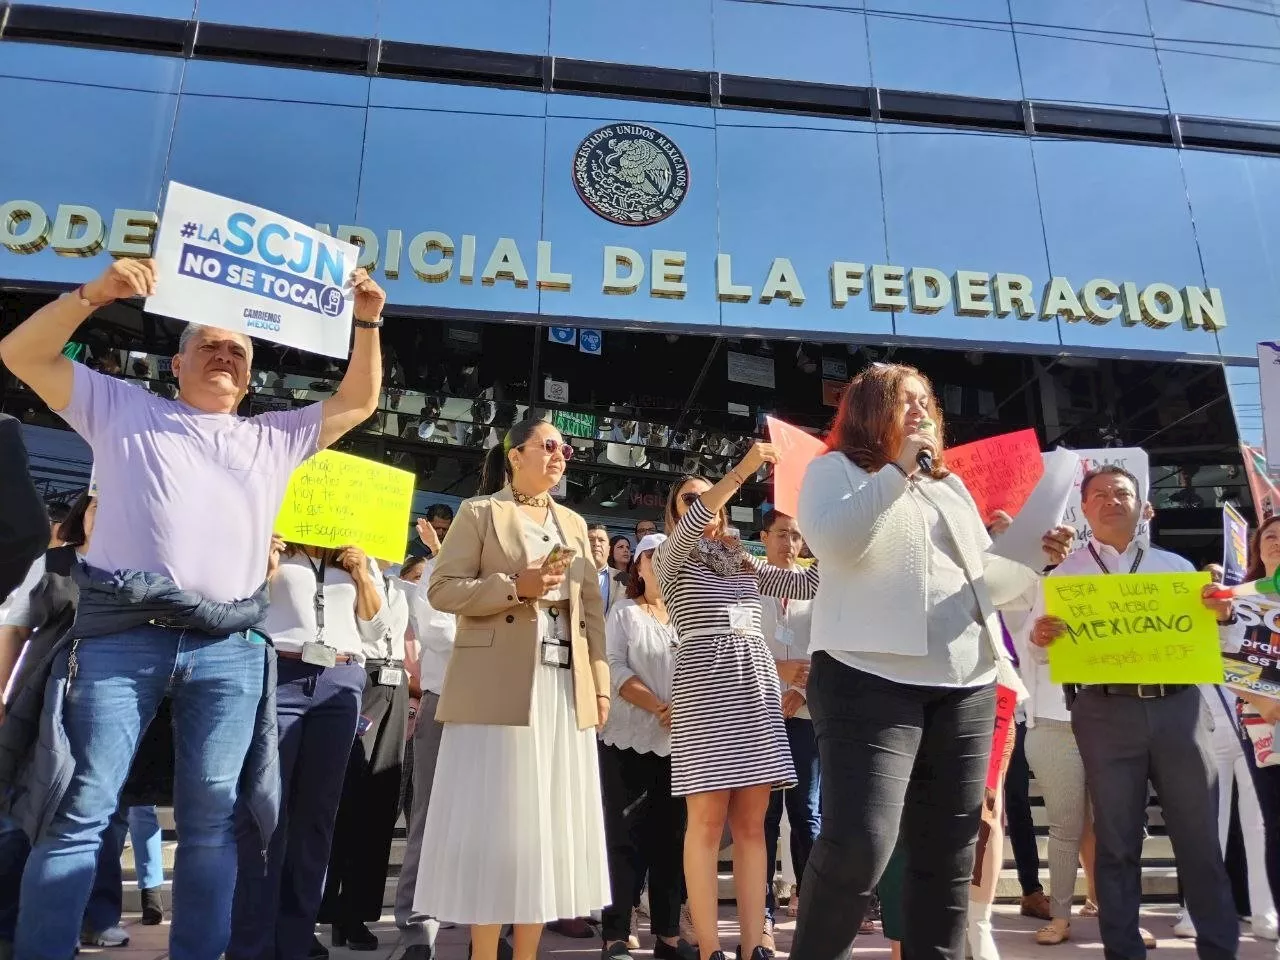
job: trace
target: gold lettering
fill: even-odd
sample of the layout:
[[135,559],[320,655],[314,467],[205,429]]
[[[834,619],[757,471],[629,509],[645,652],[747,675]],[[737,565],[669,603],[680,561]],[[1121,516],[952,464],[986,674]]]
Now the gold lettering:
[[465,284],[471,284],[474,279],[476,248],[476,239],[475,235],[463,234],[459,270],[459,281]]
[[1029,319],[1037,314],[1033,290],[1033,284],[1030,278],[1024,275],[1005,273],[998,273],[993,277],[995,310],[997,316],[1003,318],[1016,311],[1020,319]]
[[957,300],[956,313],[963,316],[978,317],[990,316],[992,311],[992,302],[990,296],[990,277],[987,273],[960,270],[956,272],[954,279]]
[[339,225],[336,235],[338,239],[357,245],[361,249],[357,265],[372,271],[376,269],[380,251],[378,238],[372,230],[364,227],[348,225]]
[[1123,308],[1121,303],[1116,301],[1120,291],[1113,282],[1105,279],[1094,279],[1087,282],[1082,291],[1082,303],[1090,323],[1103,326],[1121,314]]
[[389,229],[387,235],[386,255],[384,261],[383,272],[389,279],[397,279],[400,274],[400,264],[402,255],[403,239],[403,232],[399,229]]
[[[442,282],[448,279],[452,271],[453,263],[454,243],[448,235],[433,231],[418,233],[411,239],[408,249],[408,254],[411,267],[418,278],[429,283]],[[438,251],[441,256],[437,262],[431,263],[426,258],[431,251]]]
[[1125,326],[1136,326],[1141,320],[1141,310],[1138,291],[1135,282],[1123,282],[1121,286],[1122,297],[1124,305],[1124,310],[1121,323]]
[[854,262],[835,261],[832,266],[830,272],[832,296],[832,306],[839,308],[845,307],[851,297],[860,295],[864,288],[864,280],[866,269],[865,264]]
[[529,284],[528,274],[514,240],[510,238],[499,237],[481,275],[481,283],[492,287],[498,279],[511,279],[517,288],[527,288]]
[[58,255],[84,258],[98,255],[104,248],[106,236],[106,226],[100,214],[90,206],[63,204],[58,207],[50,235],[50,246]]
[[905,273],[902,267],[883,265],[873,265],[871,269],[871,306],[873,310],[884,311],[908,308],[907,299],[904,295],[904,279]]
[[1085,312],[1068,280],[1062,277],[1054,276],[1046,286],[1041,313],[1042,318],[1049,319],[1060,317],[1070,323],[1085,319]]
[[750,285],[734,284],[732,277],[732,263],[730,254],[718,253],[716,260],[716,277],[717,297],[720,302],[748,303],[752,296],[753,291]]
[[1218,288],[1210,288],[1206,291],[1196,287],[1187,286],[1184,290],[1186,309],[1184,322],[1188,330],[1199,327],[1212,331],[1224,329],[1227,323],[1221,292]]
[[152,248],[159,221],[157,215],[151,211],[126,209],[114,210],[111,228],[108,235],[107,248],[110,255],[117,258],[149,258],[152,254]]
[[[626,295],[634,293],[639,287],[645,272],[644,260],[638,252],[630,248],[608,245],[604,246],[604,276],[602,288],[604,292],[609,294]],[[626,276],[621,276],[618,271],[625,266],[627,271]]]
[[687,256],[685,252],[654,249],[651,253],[651,295],[671,299],[682,299],[687,291],[687,285],[684,281]]
[[783,298],[793,307],[802,306],[806,298],[793,266],[789,258],[774,258],[760,296],[760,303],[769,304],[776,298]]
[[1163,329],[1182,319],[1184,315],[1184,305],[1179,291],[1171,285],[1162,283],[1154,283],[1147,286],[1141,294],[1140,303],[1143,322],[1154,329]]
[[0,244],[18,254],[27,254],[39,252],[47,245],[50,226],[50,221],[43,208],[33,201],[11,201],[0,206]]
[[947,307],[951,301],[952,291],[950,279],[944,272],[933,268],[913,268],[910,273],[911,307],[913,312],[928,315],[936,314]]
[[572,282],[572,275],[568,273],[559,273],[554,271],[552,267],[552,245],[550,241],[540,240],[537,245],[537,286],[541,289],[567,291],[571,290]]

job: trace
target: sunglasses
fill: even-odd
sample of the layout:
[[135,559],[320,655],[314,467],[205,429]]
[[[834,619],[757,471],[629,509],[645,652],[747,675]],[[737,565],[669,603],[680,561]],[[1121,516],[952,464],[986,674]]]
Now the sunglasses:
[[[568,461],[572,459],[574,449],[569,443],[560,443],[550,437],[541,442],[541,446],[547,455],[553,455],[559,452],[564,460]],[[520,449],[524,449],[525,443]]]
[[680,500],[686,507],[692,505],[701,499],[702,494],[693,492],[687,492],[680,495]]

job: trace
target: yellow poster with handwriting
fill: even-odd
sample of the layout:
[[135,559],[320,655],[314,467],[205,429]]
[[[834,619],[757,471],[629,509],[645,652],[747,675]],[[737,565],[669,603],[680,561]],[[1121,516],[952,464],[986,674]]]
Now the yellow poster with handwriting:
[[322,547],[358,546],[373,558],[397,562],[404,558],[415,485],[415,474],[355,456],[331,451],[322,451],[307,461],[292,474],[274,530],[287,541]]
[[1064,619],[1069,629],[1048,648],[1051,680],[1055,683],[1102,684],[1179,684],[1222,683],[1223,664],[1215,615],[1205,607],[1200,594],[1210,579],[1206,572],[1171,573],[1047,577],[1044,582],[1046,614]]

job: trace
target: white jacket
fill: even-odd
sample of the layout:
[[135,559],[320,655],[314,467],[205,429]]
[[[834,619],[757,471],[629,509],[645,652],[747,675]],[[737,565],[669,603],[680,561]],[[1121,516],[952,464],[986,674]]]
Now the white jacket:
[[[926,516],[911,496],[905,496],[910,481],[893,464],[869,474],[837,451],[815,459],[807,470],[800,495],[798,523],[808,545],[821,563],[822,577],[813,609],[810,651],[837,650],[921,656],[927,654],[927,582],[930,539]],[[1025,566],[985,553],[992,542],[963,482],[953,474],[939,482],[922,483],[922,491],[941,513],[956,542],[963,566],[973,584],[988,643],[1007,661],[995,608],[1016,598],[1037,579],[1038,574]]]

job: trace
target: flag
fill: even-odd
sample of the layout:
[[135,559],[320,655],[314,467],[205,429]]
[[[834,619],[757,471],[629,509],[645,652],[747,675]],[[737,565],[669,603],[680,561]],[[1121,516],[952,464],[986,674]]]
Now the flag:
[[1280,488],[1267,476],[1266,457],[1262,450],[1241,442],[1240,447],[1257,517],[1259,523],[1280,510]]

